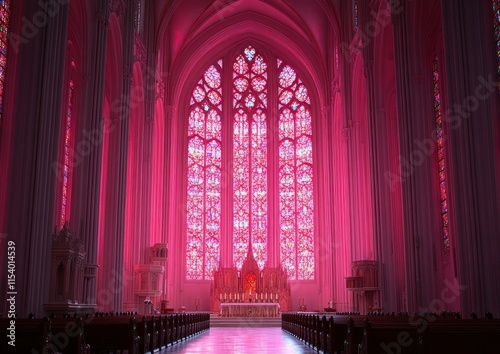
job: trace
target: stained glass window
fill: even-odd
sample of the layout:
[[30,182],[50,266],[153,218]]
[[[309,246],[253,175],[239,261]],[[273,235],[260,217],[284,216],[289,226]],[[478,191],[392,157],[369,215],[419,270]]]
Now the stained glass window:
[[68,209],[70,197],[70,163],[71,141],[72,127],[73,107],[74,85],[73,79],[69,83],[67,109],[65,119],[64,151],[63,178],[62,190],[61,197],[60,227],[68,220]]
[[354,0],[354,19],[355,29],[359,28],[358,27],[358,1],[356,0]]
[[[496,43],[497,59],[498,77],[500,80],[500,0],[493,0],[493,4],[494,24],[494,34]],[[500,90],[500,82],[499,84],[499,92]]]
[[188,127],[188,159],[187,198],[187,278],[199,280],[212,278],[213,270],[219,267],[220,251],[221,209],[221,178],[222,128],[221,124],[222,106],[222,87],[221,82],[222,60],[218,63],[209,67],[193,89],[190,101],[190,111]]
[[257,54],[253,47],[248,47],[236,59],[233,65],[233,106],[234,110],[233,153],[233,182],[234,186],[233,209],[233,239],[234,245],[233,260],[237,268],[240,269],[248,252],[249,237],[251,237],[253,254],[260,268],[264,267],[267,257],[267,172],[267,65],[262,56]]
[[279,183],[280,241],[281,245],[280,258],[283,266],[291,279],[307,280],[314,278],[314,240],[313,199],[312,137],[312,132],[310,108],[310,100],[307,89],[294,70],[290,66],[278,61],[279,79],[278,93],[279,107]]
[[436,56],[433,62],[434,101],[434,106],[436,126],[437,142],[438,166],[441,208],[442,227],[444,254],[448,256],[450,245],[449,234],[448,211],[447,199],[446,178],[444,143],[444,136],[442,122],[442,113],[440,89],[439,66],[438,57]]
[[0,127],[1,127],[3,112],[3,102],[5,79],[6,66],[7,54],[7,38],[9,26],[10,12],[10,0],[0,0]]
[[[251,252],[261,270],[267,262],[269,240],[280,247],[280,262],[287,271],[290,279],[301,280],[314,279],[314,244],[311,103],[306,86],[294,69],[275,57],[271,61],[251,45],[237,53],[230,65],[222,67],[222,60],[208,68],[203,77],[195,86],[191,94],[188,133],[187,219],[187,279],[200,280],[212,278],[212,270],[219,266],[221,247],[221,229],[231,230],[228,239],[232,247],[227,259],[233,259],[233,265],[240,269],[249,251],[248,246],[252,245]],[[229,184],[221,186],[221,160],[227,161],[231,172],[228,178]],[[279,220],[275,230],[270,230],[268,221],[271,217]],[[223,92],[221,81],[225,76],[232,88]],[[229,200],[228,208],[221,209],[221,200]],[[270,112],[279,112],[277,119],[269,120]],[[222,112],[222,100],[226,100],[227,111]],[[227,131],[229,136],[223,138],[221,130]],[[274,109],[268,108],[269,102],[274,102]]]

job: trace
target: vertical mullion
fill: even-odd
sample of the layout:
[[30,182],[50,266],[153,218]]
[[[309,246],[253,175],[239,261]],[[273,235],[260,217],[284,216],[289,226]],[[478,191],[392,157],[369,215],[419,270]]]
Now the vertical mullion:
[[296,142],[297,134],[297,127],[296,110],[293,116],[294,120],[293,122],[294,126],[294,135],[293,139],[294,153],[293,159],[294,173],[294,207],[295,229],[295,261],[296,267],[295,271],[296,275],[296,280],[299,280],[299,258],[298,245],[299,241],[298,230],[297,203],[298,205],[297,196],[297,146]]
[[[253,167],[252,161],[253,155],[253,135],[252,131],[253,125],[253,117],[252,112],[255,108],[248,108],[247,125],[248,123],[248,172],[249,176],[248,181],[249,185],[248,186],[249,197],[248,202],[248,212],[249,210],[248,219],[248,236],[249,240],[248,244],[250,248],[252,237],[252,223],[253,193],[252,195],[253,187]],[[252,93],[251,83],[252,73],[251,64],[253,60],[249,62],[249,69],[247,77],[248,79],[248,89],[247,94]],[[253,256],[253,249],[249,249],[247,252],[252,252]]]

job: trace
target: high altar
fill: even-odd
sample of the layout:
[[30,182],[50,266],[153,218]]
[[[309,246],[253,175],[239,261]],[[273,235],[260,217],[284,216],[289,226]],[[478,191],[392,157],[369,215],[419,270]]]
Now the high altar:
[[218,313],[223,316],[275,317],[282,311],[289,311],[291,306],[290,297],[290,285],[288,280],[287,273],[282,267],[264,267],[261,271],[251,251],[251,245],[249,245],[249,251],[240,271],[236,267],[228,268],[221,268],[215,270],[210,292],[210,308],[213,313]]

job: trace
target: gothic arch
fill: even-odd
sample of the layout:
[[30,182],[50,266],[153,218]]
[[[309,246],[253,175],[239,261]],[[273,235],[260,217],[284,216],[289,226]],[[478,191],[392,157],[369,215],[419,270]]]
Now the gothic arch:
[[173,106],[182,108],[182,97],[187,97],[198,76],[202,74],[201,68],[205,68],[220,58],[222,54],[229,51],[236,46],[248,42],[259,44],[263,48],[279,48],[278,53],[285,53],[284,57],[297,71],[311,91],[311,98],[315,101],[312,106],[323,107],[327,101],[329,83],[324,79],[327,77],[325,65],[318,52],[317,48],[313,48],[300,37],[278,26],[269,26],[270,20],[258,14],[250,13],[252,20],[248,19],[249,14],[245,13],[236,15],[225,20],[223,24],[214,26],[191,40],[187,46],[179,53],[172,66],[170,81],[170,95],[169,100]]

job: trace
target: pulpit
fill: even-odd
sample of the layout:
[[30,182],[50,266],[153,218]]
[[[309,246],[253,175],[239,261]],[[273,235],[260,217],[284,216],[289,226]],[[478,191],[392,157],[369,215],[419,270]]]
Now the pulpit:
[[221,267],[214,271],[214,276],[211,284],[210,303],[210,308],[213,313],[217,313],[222,316],[243,317],[273,317],[278,315],[282,311],[290,311],[290,285],[288,280],[287,273],[282,267],[265,267],[260,269],[250,250],[239,271],[236,267],[226,268]]
[[356,311],[365,314],[370,311],[380,311],[381,309],[379,303],[380,295],[380,291],[378,279],[378,261],[370,260],[359,260],[352,262],[352,276],[346,278],[346,286],[347,290],[352,291],[353,301],[353,311]]

